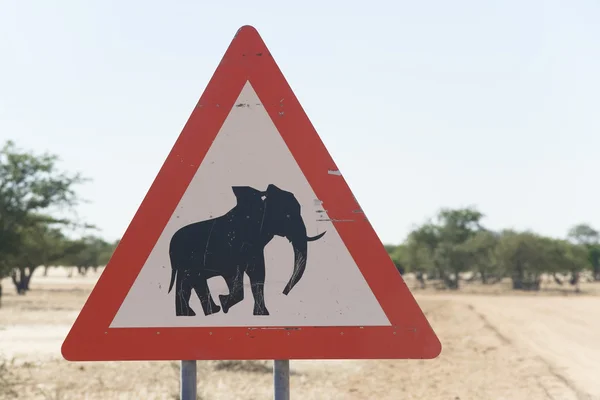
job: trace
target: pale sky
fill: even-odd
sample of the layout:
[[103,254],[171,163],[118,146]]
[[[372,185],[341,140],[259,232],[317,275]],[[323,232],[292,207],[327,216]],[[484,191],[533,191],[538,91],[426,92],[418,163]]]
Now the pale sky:
[[586,221],[600,229],[600,6],[596,0],[566,1],[336,1],[126,1],[34,1],[0,0],[0,142],[12,139],[22,148],[59,154],[63,170],[79,171],[94,181],[78,188],[82,196],[92,202],[77,209],[83,219],[99,226],[105,239],[114,240],[123,234],[239,26],[250,24],[257,28],[383,243],[400,243],[413,225],[422,222],[442,207],[477,206],[486,216],[483,223],[490,228],[530,229],[561,238],[573,224]]

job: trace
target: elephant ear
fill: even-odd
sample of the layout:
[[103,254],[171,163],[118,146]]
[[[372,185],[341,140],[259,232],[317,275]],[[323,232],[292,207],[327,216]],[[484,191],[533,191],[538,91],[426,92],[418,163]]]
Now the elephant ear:
[[237,201],[237,204],[242,205],[250,205],[257,202],[262,202],[261,197],[263,193],[258,190],[248,186],[233,186],[232,189]]
[[267,194],[279,193],[283,191],[280,188],[273,184],[269,184],[266,191]]

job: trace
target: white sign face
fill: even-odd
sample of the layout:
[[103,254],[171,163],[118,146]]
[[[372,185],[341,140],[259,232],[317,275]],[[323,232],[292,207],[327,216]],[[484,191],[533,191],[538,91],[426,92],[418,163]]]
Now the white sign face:
[[[391,326],[389,321],[309,184],[249,82],[246,82],[237,100],[231,111],[111,324],[110,328],[129,327],[352,326]],[[322,237],[307,243],[306,265],[303,274],[287,295],[282,293],[295,273],[295,255],[293,243],[325,233]],[[301,230],[302,220],[306,228],[306,234]],[[173,288],[169,290],[173,270]]]

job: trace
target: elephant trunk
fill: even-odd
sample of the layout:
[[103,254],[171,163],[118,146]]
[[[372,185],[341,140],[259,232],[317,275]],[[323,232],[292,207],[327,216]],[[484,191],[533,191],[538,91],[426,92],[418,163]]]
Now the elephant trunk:
[[292,275],[288,283],[284,289],[283,294],[287,295],[291,290],[297,283],[301,278],[305,270],[307,259],[307,241],[306,237],[296,240],[292,240],[292,244],[294,251],[294,267]]
[[294,267],[292,275],[288,283],[284,289],[283,294],[287,295],[303,276],[306,267],[307,259],[307,243],[313,241],[319,240],[325,233],[325,232],[312,237],[306,235],[306,228],[301,218],[298,224],[299,228],[294,235],[287,236],[291,242],[294,252]]

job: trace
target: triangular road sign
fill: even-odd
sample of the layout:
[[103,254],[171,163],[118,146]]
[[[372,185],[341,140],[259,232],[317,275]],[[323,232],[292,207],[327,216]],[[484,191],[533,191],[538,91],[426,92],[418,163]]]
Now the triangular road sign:
[[71,361],[244,359],[354,359],[435,358],[442,346],[394,265],[257,31],[249,25],[238,31],[109,262],[62,345],[62,356]]

